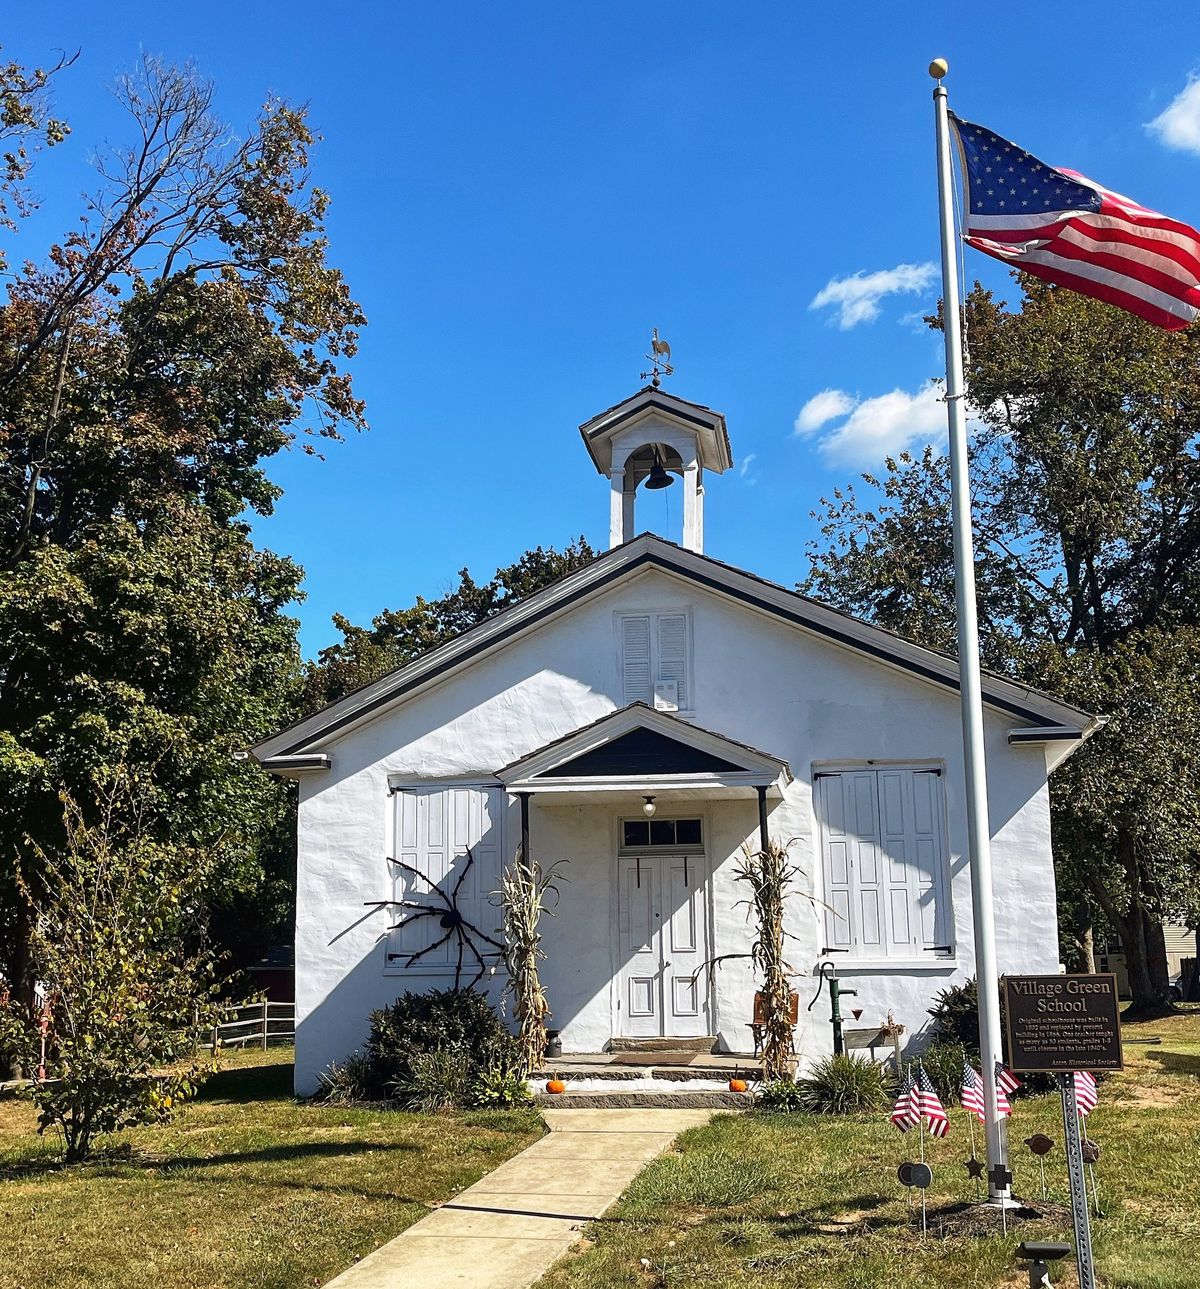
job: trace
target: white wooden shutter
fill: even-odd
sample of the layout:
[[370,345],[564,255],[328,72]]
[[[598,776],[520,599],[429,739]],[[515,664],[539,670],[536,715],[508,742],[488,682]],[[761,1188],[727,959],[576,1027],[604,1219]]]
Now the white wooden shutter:
[[913,772],[905,768],[878,772],[878,786],[881,840],[883,849],[883,876],[887,914],[887,952],[895,957],[916,951],[920,929],[920,914],[913,871],[916,843],[913,826],[912,794]]
[[[468,786],[403,789],[395,794],[395,856],[417,873],[392,864],[392,899],[412,902],[417,908],[392,907],[392,922],[401,925],[389,934],[387,966],[402,969],[409,955],[428,948],[445,934],[438,917],[412,915],[422,909],[445,909],[445,904],[431,889],[431,883],[449,895],[461,876],[464,880],[455,900],[466,921],[495,939],[499,914],[489,898],[498,887],[503,858],[503,792],[498,788]],[[451,970],[457,957],[457,937],[425,953],[413,966],[418,969]],[[475,858],[464,877],[468,848]],[[464,962],[475,965],[469,952]]]
[[624,704],[641,701],[652,704],[653,694],[651,655],[651,617],[647,615],[626,615],[621,618],[621,640]]
[[882,956],[886,951],[886,917],[879,846],[875,775],[872,771],[822,774],[820,779],[822,854],[830,912],[826,912],[828,943],[831,947],[851,948],[864,956]]
[[820,820],[821,860],[825,880],[826,910],[826,945],[837,948],[848,948],[852,945],[854,926],[851,913],[852,892],[850,838],[847,832],[843,774],[822,774],[817,781],[817,796]]
[[917,957],[927,948],[950,943],[941,778],[933,771],[906,768],[823,773],[817,781],[822,863],[825,875],[827,944],[847,948],[864,957]]
[[950,927],[943,821],[944,813],[942,800],[943,780],[937,772],[916,769],[911,776],[912,803],[910,879],[913,887],[917,912],[917,943],[921,948],[951,945],[953,938]]
[[675,682],[679,709],[686,711],[691,708],[688,680],[688,628],[687,616],[683,614],[662,614],[657,616],[657,681]]

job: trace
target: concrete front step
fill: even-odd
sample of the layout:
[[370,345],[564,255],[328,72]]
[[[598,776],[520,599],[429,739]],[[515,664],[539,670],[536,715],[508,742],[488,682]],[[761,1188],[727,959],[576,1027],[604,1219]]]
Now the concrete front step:
[[613,1053],[626,1052],[691,1051],[698,1053],[709,1053],[714,1051],[717,1041],[715,1035],[693,1038],[612,1038],[609,1043],[609,1048]]
[[535,1098],[537,1105],[561,1110],[576,1109],[632,1109],[636,1108],[687,1109],[717,1109],[744,1110],[752,1107],[752,1097],[745,1093],[735,1093],[725,1090],[688,1091],[684,1087],[676,1091],[637,1090],[633,1091],[599,1090],[572,1092],[568,1083],[568,1091],[561,1094],[540,1093]]
[[552,1077],[559,1077],[569,1084],[573,1080],[585,1079],[616,1083],[653,1079],[668,1083],[684,1084],[697,1081],[724,1081],[736,1077],[754,1081],[763,1077],[760,1065],[732,1061],[690,1066],[630,1066],[617,1063],[605,1065],[564,1062],[546,1066],[531,1075],[531,1079],[544,1081]]

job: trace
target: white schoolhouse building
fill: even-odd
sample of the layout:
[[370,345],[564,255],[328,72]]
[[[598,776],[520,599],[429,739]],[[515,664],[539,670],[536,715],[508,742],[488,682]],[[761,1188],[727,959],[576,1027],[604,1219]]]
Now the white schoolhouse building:
[[[610,551],[462,635],[264,742],[253,753],[265,769],[299,780],[296,952],[296,1091],[311,1094],[322,1070],[364,1042],[370,1012],[405,992],[473,983],[500,1001],[504,978],[496,956],[499,875],[525,836],[533,859],[568,861],[554,916],[545,918],[542,975],[565,1053],[601,1053],[617,1039],[710,1039],[714,1051],[748,1052],[756,981],[750,961],[736,958],[715,971],[697,970],[712,958],[748,952],[754,931],[735,872],[744,847],[757,848],[763,829],[788,845],[799,874],[788,906],[788,954],[801,998],[795,1045],[802,1062],[831,1051],[828,995],[809,1011],[817,964],[830,953],[868,1028],[892,1015],[917,1037],[935,993],[974,974],[957,663],[704,553],[705,482],[734,463],[723,415],[650,385],[580,426],[585,449],[610,491]],[[1095,728],[1096,719],[1045,694],[985,673],[984,693],[999,970],[1054,973],[1059,961],[1048,776]],[[682,484],[682,543],[636,532],[637,490],[668,480]]]

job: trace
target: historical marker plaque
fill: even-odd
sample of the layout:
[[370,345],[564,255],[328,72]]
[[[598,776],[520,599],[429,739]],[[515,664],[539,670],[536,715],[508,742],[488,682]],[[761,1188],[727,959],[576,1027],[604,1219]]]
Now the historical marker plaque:
[[1120,1070],[1123,1066],[1116,978],[1113,974],[1075,975],[1028,975],[1004,977],[1009,1065],[1015,1072],[1051,1072]]

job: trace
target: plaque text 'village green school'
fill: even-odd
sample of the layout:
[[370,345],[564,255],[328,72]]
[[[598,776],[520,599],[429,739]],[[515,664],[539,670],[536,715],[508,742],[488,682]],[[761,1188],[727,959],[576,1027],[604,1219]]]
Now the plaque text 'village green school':
[[1104,1071],[1123,1068],[1116,978],[1112,974],[1004,976],[1004,990],[1008,1039],[1008,1065],[1016,1072]]

